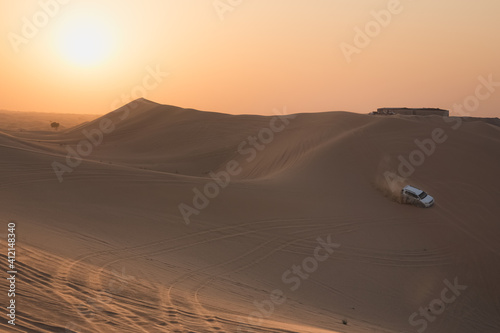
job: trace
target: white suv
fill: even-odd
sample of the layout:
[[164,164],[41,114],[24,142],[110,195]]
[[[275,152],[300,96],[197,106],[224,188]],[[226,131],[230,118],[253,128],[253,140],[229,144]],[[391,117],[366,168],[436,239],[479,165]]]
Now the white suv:
[[410,203],[414,205],[427,208],[432,206],[434,203],[434,198],[423,191],[412,186],[408,185],[401,190],[402,199],[404,203]]

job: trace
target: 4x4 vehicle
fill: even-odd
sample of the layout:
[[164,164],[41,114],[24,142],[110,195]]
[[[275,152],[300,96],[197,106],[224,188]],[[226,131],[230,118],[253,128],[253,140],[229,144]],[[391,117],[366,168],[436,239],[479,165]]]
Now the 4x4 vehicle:
[[407,185],[401,191],[402,199],[404,203],[409,203],[417,206],[426,208],[431,207],[434,203],[434,198],[423,191],[413,186]]

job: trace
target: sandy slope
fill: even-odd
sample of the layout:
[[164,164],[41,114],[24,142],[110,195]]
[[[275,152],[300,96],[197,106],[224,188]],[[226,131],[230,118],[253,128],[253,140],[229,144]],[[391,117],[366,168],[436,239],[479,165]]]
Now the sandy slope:
[[[140,100],[90,123],[51,136],[24,133],[22,138],[0,133],[0,209],[3,229],[9,220],[17,221],[19,267],[18,332],[265,332],[429,332],[500,332],[500,233],[498,200],[500,196],[500,128],[480,121],[446,122],[438,117],[378,117],[340,112],[295,115],[287,117],[237,116],[183,109]],[[383,176],[386,171],[397,172],[400,155],[407,159],[417,147],[414,140],[429,139],[436,128],[441,128],[447,139],[402,181],[421,187],[437,198],[435,208],[420,209],[391,200],[390,187]],[[237,169],[230,181],[198,214],[189,215],[189,226],[179,211],[180,203],[192,206],[196,189],[201,191],[213,181],[210,175]],[[63,174],[60,183],[51,166],[55,160],[65,166],[68,146],[75,150],[88,133],[98,143],[76,168]],[[443,309],[435,308],[425,327],[418,309],[428,307],[454,279],[468,287]],[[100,139],[95,131],[104,119],[116,127]],[[306,265],[299,274],[289,272],[294,265]],[[315,251],[321,242],[337,244]],[[265,138],[254,146],[249,136]],[[3,283],[0,300],[6,303],[6,291]],[[408,318],[416,312],[413,327]],[[313,260],[315,252],[325,261]],[[12,331],[3,320],[0,327]]]

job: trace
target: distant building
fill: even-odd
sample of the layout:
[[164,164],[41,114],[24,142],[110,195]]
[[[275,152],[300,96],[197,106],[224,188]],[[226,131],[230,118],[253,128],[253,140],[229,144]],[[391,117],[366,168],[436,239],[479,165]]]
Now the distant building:
[[448,117],[450,111],[437,108],[379,108],[374,112],[370,114],[383,115],[396,115],[394,114],[403,115],[415,115],[424,116],[435,115]]

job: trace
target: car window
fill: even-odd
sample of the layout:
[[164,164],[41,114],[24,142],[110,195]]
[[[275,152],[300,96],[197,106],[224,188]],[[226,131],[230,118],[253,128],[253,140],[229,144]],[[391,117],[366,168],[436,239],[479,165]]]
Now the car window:
[[414,193],[407,191],[406,190],[406,194],[414,198],[418,198]]

